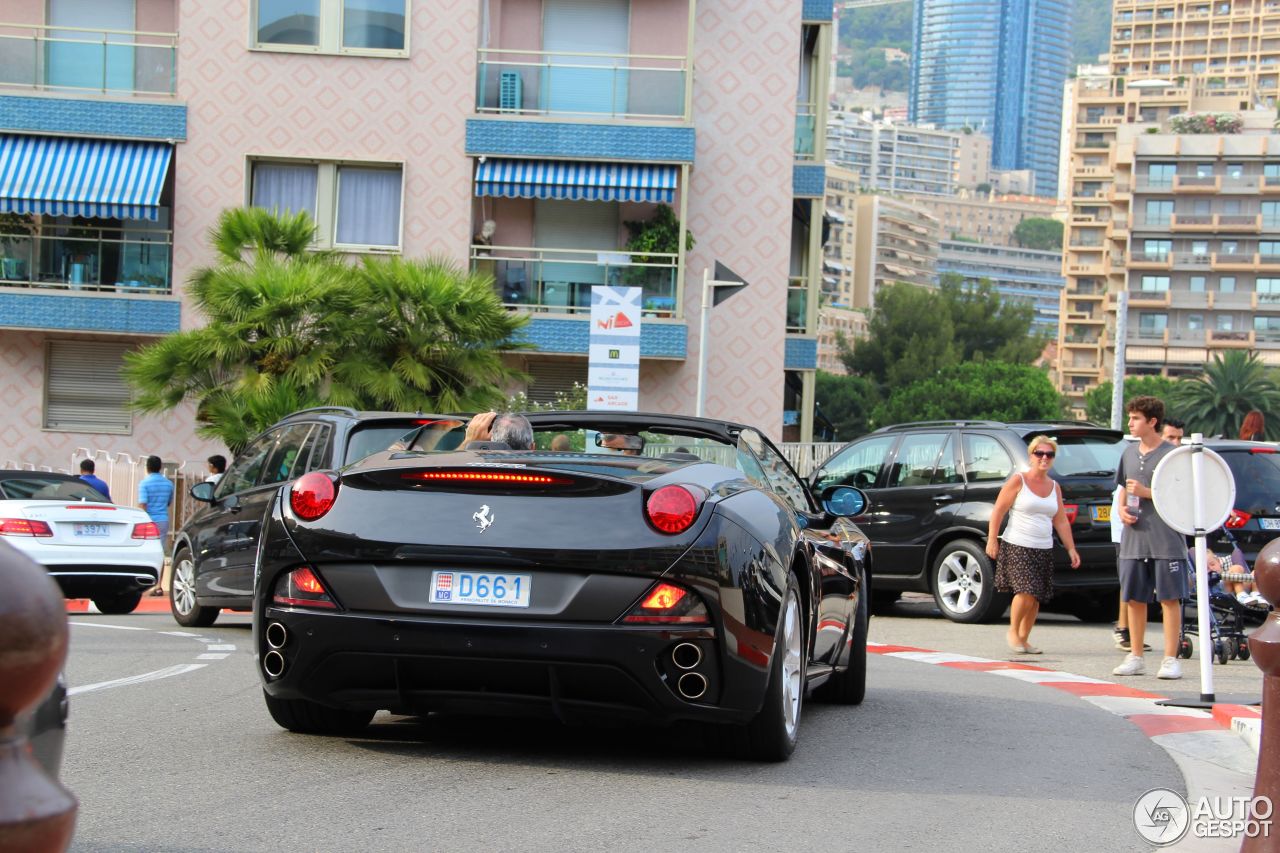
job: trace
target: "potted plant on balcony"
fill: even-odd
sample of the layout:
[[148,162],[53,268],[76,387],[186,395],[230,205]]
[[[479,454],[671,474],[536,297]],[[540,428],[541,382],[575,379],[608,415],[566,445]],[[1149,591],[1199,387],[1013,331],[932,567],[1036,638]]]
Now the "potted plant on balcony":
[[[650,264],[665,260],[653,256],[657,254],[675,254],[679,252],[681,225],[672,208],[664,203],[659,203],[650,219],[625,221],[629,236],[625,248],[634,264]],[[642,305],[645,312],[658,317],[670,317],[674,310],[674,294],[646,293]],[[630,266],[624,271],[623,280],[633,286],[644,286],[649,283],[652,267]],[[685,249],[690,251],[695,245],[694,236],[688,232]]]

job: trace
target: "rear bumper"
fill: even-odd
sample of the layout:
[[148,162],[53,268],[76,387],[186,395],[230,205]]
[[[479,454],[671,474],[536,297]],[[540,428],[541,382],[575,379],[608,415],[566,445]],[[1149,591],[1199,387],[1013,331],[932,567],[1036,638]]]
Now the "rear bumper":
[[[419,714],[431,711],[545,716],[567,722],[646,720],[666,723],[684,719],[723,722],[745,722],[760,709],[768,672],[725,662],[714,628],[643,628],[615,625],[473,620],[317,612],[271,606],[254,614],[258,670],[267,692],[274,697],[304,699],[331,706]],[[696,672],[706,679],[706,693],[694,700],[681,697],[676,683],[686,672]],[[693,643],[703,653],[696,667],[682,670],[673,660],[672,651],[681,642]],[[277,650],[266,642],[266,626],[277,622],[287,630],[287,641]],[[263,670],[264,656],[274,651],[282,656],[283,673],[273,678]],[[732,670],[733,690],[726,689],[725,666]]]
[[25,548],[24,552],[45,567],[50,575],[59,585],[66,597],[77,598],[136,592],[155,585],[159,580],[164,561],[163,552],[159,540],[146,540],[135,546],[121,547],[101,547],[54,545],[42,545]]

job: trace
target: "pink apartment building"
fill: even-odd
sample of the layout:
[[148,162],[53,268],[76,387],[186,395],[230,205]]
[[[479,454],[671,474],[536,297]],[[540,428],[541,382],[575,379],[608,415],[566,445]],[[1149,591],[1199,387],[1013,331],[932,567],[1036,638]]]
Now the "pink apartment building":
[[[509,356],[534,378],[527,391],[537,400],[586,377],[590,286],[605,283],[643,286],[640,408],[692,414],[696,392],[702,272],[719,260],[751,284],[711,313],[706,413],[757,424],[776,438],[810,438],[823,213],[823,148],[832,16],[832,0],[272,0],[8,0],[0,15],[0,458],[67,467],[77,447],[194,460],[221,449],[197,438],[188,409],[162,417],[131,415],[119,369],[124,351],[203,321],[184,297],[184,281],[211,256],[205,238],[221,209],[247,204],[312,212],[319,226],[318,244],[351,253],[439,254],[491,274],[505,304],[532,317],[526,336],[538,349]],[[666,203],[696,240],[693,249],[639,260],[626,252],[627,222],[650,219]]]

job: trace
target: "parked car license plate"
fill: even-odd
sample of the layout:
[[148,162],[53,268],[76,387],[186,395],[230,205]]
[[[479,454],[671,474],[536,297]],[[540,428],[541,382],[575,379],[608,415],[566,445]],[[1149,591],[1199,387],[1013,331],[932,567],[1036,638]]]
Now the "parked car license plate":
[[526,575],[479,572],[434,571],[432,577],[430,601],[434,603],[508,607],[529,607],[532,576]]
[[1258,521],[1261,529],[1272,530],[1280,530],[1280,518],[1259,518]]
[[1109,523],[1110,521],[1111,505],[1096,505],[1091,507],[1092,520],[1096,522]]
[[104,523],[76,523],[74,526],[74,537],[96,538],[100,538],[109,536],[109,526]]

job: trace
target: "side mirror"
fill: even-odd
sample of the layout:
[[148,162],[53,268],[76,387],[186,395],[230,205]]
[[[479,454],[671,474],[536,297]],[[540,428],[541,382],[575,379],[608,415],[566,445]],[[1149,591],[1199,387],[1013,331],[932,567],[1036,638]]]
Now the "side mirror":
[[824,490],[821,499],[821,503],[825,511],[830,515],[844,517],[852,517],[860,515],[866,512],[870,504],[868,497],[861,489],[845,486],[835,486]]
[[194,499],[208,503],[212,503],[216,484],[208,482],[200,482],[191,487],[190,494]]

